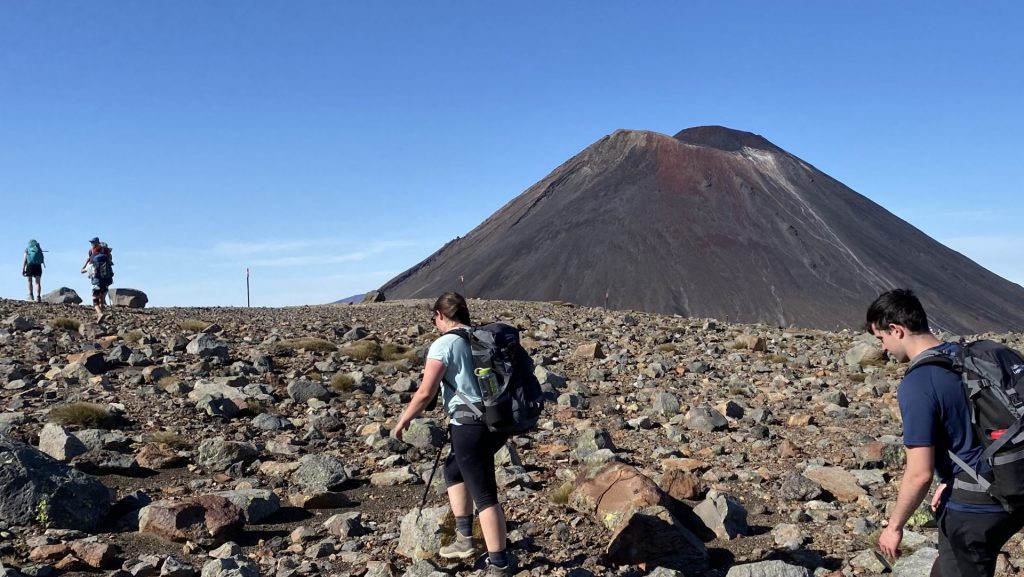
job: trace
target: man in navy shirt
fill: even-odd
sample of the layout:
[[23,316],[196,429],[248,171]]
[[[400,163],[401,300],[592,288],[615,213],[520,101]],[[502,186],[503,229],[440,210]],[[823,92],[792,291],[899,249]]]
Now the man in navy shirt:
[[993,576],[995,570],[996,558],[1004,543],[1024,525],[1024,511],[1009,513],[983,491],[969,489],[972,481],[950,458],[950,451],[976,470],[987,471],[980,461],[983,448],[971,423],[971,416],[959,375],[941,366],[925,365],[914,368],[911,361],[920,355],[937,351],[946,354],[954,354],[958,346],[937,340],[930,332],[926,314],[920,302],[910,290],[898,289],[881,294],[870,306],[867,313],[867,327],[879,340],[885,352],[899,362],[911,362],[911,368],[900,384],[897,397],[903,421],[903,439],[906,450],[906,468],[888,524],[880,536],[879,545],[883,553],[893,559],[897,558],[905,524],[924,499],[932,481],[933,469],[940,482],[930,502],[932,510],[939,513],[939,556],[931,574],[945,577]]

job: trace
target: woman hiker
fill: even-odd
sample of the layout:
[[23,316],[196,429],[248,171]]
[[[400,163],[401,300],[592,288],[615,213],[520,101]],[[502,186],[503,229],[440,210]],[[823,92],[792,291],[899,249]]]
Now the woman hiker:
[[[27,278],[28,286],[28,300],[31,301],[41,302],[41,277],[44,264],[44,252],[37,241],[33,239],[29,241],[24,253],[23,264],[23,276]],[[33,294],[33,278],[35,281],[35,294]]]
[[476,379],[471,349],[467,340],[450,331],[469,328],[471,323],[466,299],[454,291],[441,294],[431,309],[432,323],[442,335],[429,346],[422,382],[392,431],[393,437],[400,439],[412,420],[420,414],[436,396],[441,382],[445,385],[442,389],[444,407],[449,416],[449,432],[453,446],[444,464],[444,475],[451,508],[456,521],[456,538],[451,544],[441,548],[438,555],[448,559],[467,559],[474,556],[475,550],[472,534],[473,508],[475,504],[488,553],[486,573],[487,577],[510,577],[513,572],[513,561],[507,550],[506,521],[498,496],[495,474],[494,455],[506,442],[508,435],[490,432],[480,421],[451,418],[461,405],[456,390],[469,402],[478,403],[481,399]]

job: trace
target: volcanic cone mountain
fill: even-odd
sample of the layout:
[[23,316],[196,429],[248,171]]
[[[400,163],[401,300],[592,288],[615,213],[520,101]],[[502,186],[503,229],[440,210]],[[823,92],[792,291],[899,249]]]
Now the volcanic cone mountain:
[[389,298],[432,298],[447,290],[459,290],[468,296],[491,299],[558,300],[587,305],[733,320],[831,329],[860,326],[867,306],[881,291],[896,287],[912,287],[925,303],[935,327],[959,333],[1024,329],[1024,288],[994,274],[928,236],[875,203],[756,134],[712,126],[687,129],[672,137],[654,132],[620,130],[595,142],[467,233],[381,287]]

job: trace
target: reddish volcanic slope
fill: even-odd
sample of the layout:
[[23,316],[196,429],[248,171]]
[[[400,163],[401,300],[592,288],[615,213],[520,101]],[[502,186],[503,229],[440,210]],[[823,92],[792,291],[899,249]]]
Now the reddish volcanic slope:
[[955,332],[1024,330],[1024,290],[941,244],[873,202],[757,135],[720,127],[696,127],[671,137],[653,132],[619,130],[588,147],[492,215],[464,237],[452,241],[381,288],[389,298],[432,298],[446,290],[460,290],[459,276],[464,276],[466,296],[492,299],[559,300],[594,306],[608,307],[753,322],[823,328],[860,327],[867,304],[884,289],[910,286],[921,296],[936,327]]

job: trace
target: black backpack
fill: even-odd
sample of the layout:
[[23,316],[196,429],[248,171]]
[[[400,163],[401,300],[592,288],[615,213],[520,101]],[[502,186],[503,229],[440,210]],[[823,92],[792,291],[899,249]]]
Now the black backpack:
[[991,467],[991,471],[979,473],[953,453],[949,453],[954,462],[965,472],[968,479],[954,479],[953,490],[987,494],[998,501],[1008,512],[1024,505],[1024,355],[1002,344],[987,339],[961,344],[958,354],[946,354],[936,351],[917,359],[908,367],[907,373],[923,365],[938,365],[960,374],[976,435],[984,446],[980,461]]
[[97,284],[102,287],[110,286],[114,279],[114,266],[111,262],[111,255],[100,252],[101,253],[92,255],[92,273],[95,279],[100,282]]
[[467,340],[471,347],[478,386],[482,393],[486,390],[491,394],[481,394],[482,403],[470,403],[466,397],[456,391],[456,395],[462,402],[464,409],[456,410],[452,417],[461,422],[472,421],[483,422],[491,432],[513,434],[526,432],[535,428],[543,408],[544,394],[534,372],[534,363],[520,343],[518,329],[503,323],[494,323],[477,327],[449,331]]

